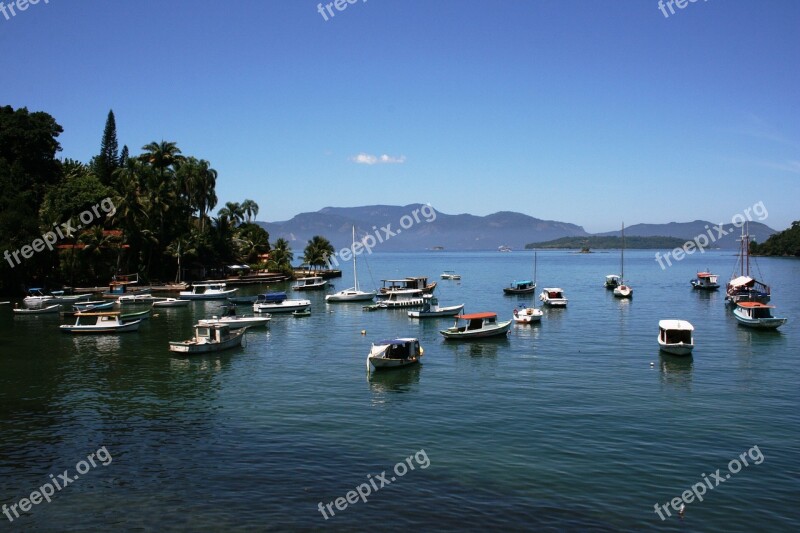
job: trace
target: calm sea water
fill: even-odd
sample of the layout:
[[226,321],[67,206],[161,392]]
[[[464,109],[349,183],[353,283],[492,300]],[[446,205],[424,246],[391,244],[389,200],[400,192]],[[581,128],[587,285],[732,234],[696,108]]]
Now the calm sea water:
[[[113,459],[108,466],[98,466],[12,522],[0,514],[0,524],[18,530],[114,529],[191,530],[426,529],[612,530],[789,531],[800,527],[800,390],[797,369],[800,344],[800,260],[760,259],[761,276],[772,285],[778,314],[791,319],[777,334],[740,328],[723,304],[723,293],[694,293],[688,283],[697,270],[709,268],[727,280],[737,259],[731,253],[715,252],[692,256],[662,272],[650,252],[628,251],[625,273],[635,291],[633,301],[618,301],[602,285],[605,274],[617,271],[618,253],[539,252],[537,284],[564,288],[570,301],[567,310],[547,310],[540,326],[513,326],[507,339],[465,343],[444,342],[438,333],[450,320],[412,322],[402,310],[364,313],[360,304],[325,305],[323,294],[312,294],[312,317],[275,316],[268,330],[251,330],[242,349],[189,359],[171,357],[166,342],[190,337],[193,322],[218,310],[220,303],[193,303],[189,309],[162,310],[136,334],[78,338],[58,333],[59,317],[13,317],[7,305],[0,310],[0,497],[9,507],[68,468],[72,476],[77,463],[104,445]],[[361,281],[458,270],[463,281],[440,281],[437,292],[443,305],[465,303],[467,312],[495,311],[508,318],[520,299],[501,295],[509,281],[532,277],[532,253],[432,253],[376,254],[360,264]],[[418,336],[425,350],[422,367],[369,377],[364,364],[371,341],[395,335]],[[751,464],[686,508],[685,517],[660,520],[654,510],[713,473],[756,445],[765,458],[760,465]],[[680,358],[659,354],[656,338],[659,318],[685,318],[696,326],[694,357]],[[335,500],[384,471],[396,480],[326,520],[317,507]],[[399,477],[391,469],[415,453],[430,465],[412,459],[415,469]],[[346,272],[336,288],[348,287],[352,274]]]

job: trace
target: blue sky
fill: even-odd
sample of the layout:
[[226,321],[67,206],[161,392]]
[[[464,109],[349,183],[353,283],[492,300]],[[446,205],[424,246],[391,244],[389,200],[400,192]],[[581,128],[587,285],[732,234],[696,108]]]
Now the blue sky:
[[42,0],[6,20],[0,14],[0,104],[50,112],[64,128],[61,156],[87,161],[97,152],[107,111],[115,111],[120,142],[136,154],[147,141],[175,140],[184,153],[208,159],[219,172],[217,192],[221,202],[251,198],[261,205],[260,219],[275,221],[327,206],[429,202],[441,212],[484,215],[504,209],[581,225],[589,231],[612,231],[621,223],[688,221],[700,218],[721,222],[762,200],[770,213],[766,224],[781,230],[800,217],[796,204],[800,194],[800,1],[698,0],[664,18],[656,0],[607,2],[568,0],[359,0],[325,22],[313,0],[159,1]]

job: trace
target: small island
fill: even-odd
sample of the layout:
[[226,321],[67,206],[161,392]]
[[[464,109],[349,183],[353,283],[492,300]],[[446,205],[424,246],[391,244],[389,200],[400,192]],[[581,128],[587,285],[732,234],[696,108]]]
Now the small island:
[[[526,244],[524,249],[576,249],[583,253],[591,253],[591,249],[619,249],[623,246],[621,237],[605,236],[582,237],[566,237],[544,242]],[[626,248],[633,249],[673,249],[684,245],[684,240],[672,237],[655,236],[647,237],[626,236],[625,243]]]

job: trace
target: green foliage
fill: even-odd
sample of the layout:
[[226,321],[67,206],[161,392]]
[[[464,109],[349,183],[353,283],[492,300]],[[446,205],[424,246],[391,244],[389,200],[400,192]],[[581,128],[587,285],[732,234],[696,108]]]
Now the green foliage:
[[771,256],[789,256],[800,257],[800,220],[793,222],[791,227],[781,232],[774,234],[767,239],[764,243],[760,244],[753,242],[750,245],[750,250],[752,254]]
[[309,240],[304,250],[304,254],[302,259],[305,264],[314,267],[320,267],[325,266],[328,258],[334,254],[335,250],[331,243],[325,238],[321,236],[315,236],[310,240]]
[[113,110],[109,110],[101,142],[100,154],[93,160],[93,170],[102,183],[107,185],[112,183],[112,177],[114,172],[120,165],[120,158],[118,150],[118,144],[115,119]]
[[[546,242],[526,244],[525,249],[582,249],[586,247],[593,249],[618,249],[622,247],[622,241],[620,237],[602,237],[594,236],[592,237],[566,237]],[[635,249],[672,249],[683,246],[685,241],[679,238],[654,236],[652,237],[636,237],[626,236],[625,241],[626,248]]]

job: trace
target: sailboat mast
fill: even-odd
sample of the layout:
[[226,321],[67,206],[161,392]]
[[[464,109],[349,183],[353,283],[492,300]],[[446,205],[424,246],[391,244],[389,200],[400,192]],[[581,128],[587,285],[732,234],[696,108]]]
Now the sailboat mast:
[[624,252],[625,246],[624,225],[624,221],[622,224],[621,236],[622,240],[621,257],[621,281],[624,282]]
[[[353,260],[354,282],[354,290],[357,291],[359,290],[357,278],[356,257],[356,253],[353,253]],[[352,242],[353,244],[352,249],[354,249],[355,239],[355,226],[353,226],[352,231]]]

